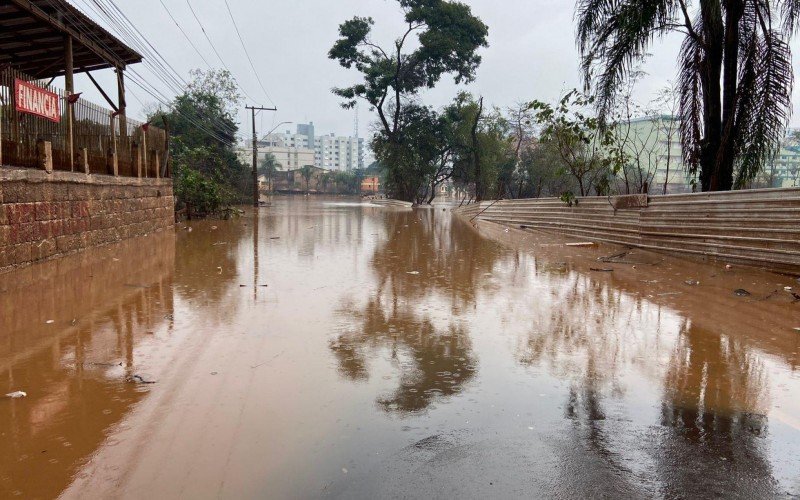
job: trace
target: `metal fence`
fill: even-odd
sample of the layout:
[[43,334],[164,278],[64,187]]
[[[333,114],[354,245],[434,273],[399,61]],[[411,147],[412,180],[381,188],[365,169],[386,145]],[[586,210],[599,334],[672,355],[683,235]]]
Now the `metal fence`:
[[[0,70],[0,164],[20,167],[39,168],[41,159],[37,144],[41,141],[48,141],[52,148],[52,164],[54,170],[83,171],[82,162],[86,162],[91,173],[138,177],[151,177],[170,176],[166,166],[167,138],[166,131],[123,116],[79,97],[74,103],[69,103],[65,92],[10,68]],[[15,79],[23,80],[58,95],[61,117],[58,123],[36,115],[17,111],[15,101]],[[69,145],[70,127],[72,131],[72,146],[71,154]],[[67,115],[70,106],[72,110],[72,119]]]
[[593,241],[601,241],[661,251],[698,255],[764,267],[778,271],[800,273],[800,188],[785,188],[655,196],[577,198],[577,204],[570,206],[556,198],[490,201],[461,207],[456,211],[463,216],[533,229],[550,231]]

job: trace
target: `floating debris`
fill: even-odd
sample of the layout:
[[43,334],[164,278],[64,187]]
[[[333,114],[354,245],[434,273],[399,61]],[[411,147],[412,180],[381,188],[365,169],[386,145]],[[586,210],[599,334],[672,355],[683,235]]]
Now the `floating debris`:
[[751,296],[751,294],[749,291],[740,288],[733,291],[734,295],[741,297]]
[[420,274],[419,271],[409,271],[405,273],[407,274],[414,275],[418,275]]
[[16,391],[9,393],[5,394],[6,397],[11,399],[22,398],[27,396],[27,393],[23,391]]
[[48,324],[52,324],[56,321],[54,320],[50,319],[52,320],[48,320],[44,323]]
[[592,242],[576,242],[572,243],[565,243],[565,246],[570,247],[591,247],[596,246],[596,243]]
[[696,280],[693,280],[689,279],[691,280],[686,280],[683,282],[687,285],[692,286],[696,286],[700,284],[700,282]]
[[130,383],[147,384],[154,384],[157,382],[153,380],[148,380],[141,376],[137,374],[136,374],[129,377],[128,377],[126,381]]
[[609,268],[598,268],[590,267],[590,271],[599,272],[613,272],[613,269]]

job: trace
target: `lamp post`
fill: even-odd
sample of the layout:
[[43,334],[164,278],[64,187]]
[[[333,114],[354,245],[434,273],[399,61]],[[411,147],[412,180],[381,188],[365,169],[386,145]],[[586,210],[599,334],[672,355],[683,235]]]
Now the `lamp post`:
[[[290,124],[294,122],[290,121],[283,121],[274,126],[266,135],[265,133],[265,137],[271,135],[276,129],[282,125],[286,124]],[[270,169],[268,172],[268,191],[271,192],[272,190],[272,172]]]

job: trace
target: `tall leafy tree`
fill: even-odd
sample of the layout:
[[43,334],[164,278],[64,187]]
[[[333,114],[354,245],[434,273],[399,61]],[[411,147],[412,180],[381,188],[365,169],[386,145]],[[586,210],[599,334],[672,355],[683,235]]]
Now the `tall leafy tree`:
[[194,211],[199,214],[211,213],[251,191],[252,181],[247,169],[239,160],[234,152],[237,128],[234,111],[240,102],[237,86],[228,71],[212,70],[205,72],[197,70],[191,72],[192,80],[183,93],[177,96],[167,108],[155,111],[150,117],[150,122],[170,130],[170,151],[174,173],[175,189],[181,204],[185,204],[188,212]]
[[745,185],[777,151],[787,125],[790,111],[793,77],[789,39],[800,23],[800,0],[577,0],[577,42],[582,55],[582,66],[587,86],[593,87],[601,116],[612,108],[621,82],[628,78],[638,62],[644,59],[655,40],[673,32],[685,34],[679,59],[679,99],[680,134],[686,163],[692,173],[698,172],[703,191],[726,190]]
[[[372,40],[371,32],[374,21],[368,17],[355,17],[339,26],[339,37],[329,52],[329,58],[336,60],[345,68],[354,68],[362,74],[364,80],[351,86],[333,89],[334,94],[344,99],[343,107],[353,107],[359,98],[366,101],[378,113],[381,147],[384,155],[378,158],[389,173],[389,190],[392,186],[401,187],[404,183],[390,181],[403,179],[402,169],[410,166],[409,162],[395,162],[414,153],[402,149],[409,146],[408,137],[416,134],[404,134],[403,126],[418,123],[408,117],[421,114],[422,108],[412,101],[420,90],[434,87],[444,75],[451,74],[456,83],[471,82],[481,61],[478,49],[487,46],[488,28],[480,19],[473,15],[469,6],[461,2],[440,0],[398,0],[403,12],[406,28],[391,46],[382,47]],[[412,200],[417,196],[417,188],[404,187],[390,194]]]

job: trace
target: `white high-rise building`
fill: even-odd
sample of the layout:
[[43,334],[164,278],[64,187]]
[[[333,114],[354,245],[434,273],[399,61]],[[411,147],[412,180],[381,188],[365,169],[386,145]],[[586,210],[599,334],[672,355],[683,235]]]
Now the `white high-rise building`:
[[[364,139],[352,137],[331,135],[315,136],[313,121],[308,124],[298,124],[296,134],[288,130],[283,133],[274,133],[264,137],[258,146],[260,151],[262,142],[272,148],[280,149],[279,153],[286,154],[283,149],[292,150],[302,150],[304,154],[309,150],[313,150],[314,158],[312,165],[328,170],[338,170],[347,171],[364,168]],[[282,159],[276,154],[279,161]],[[306,160],[305,154],[302,159]]]

